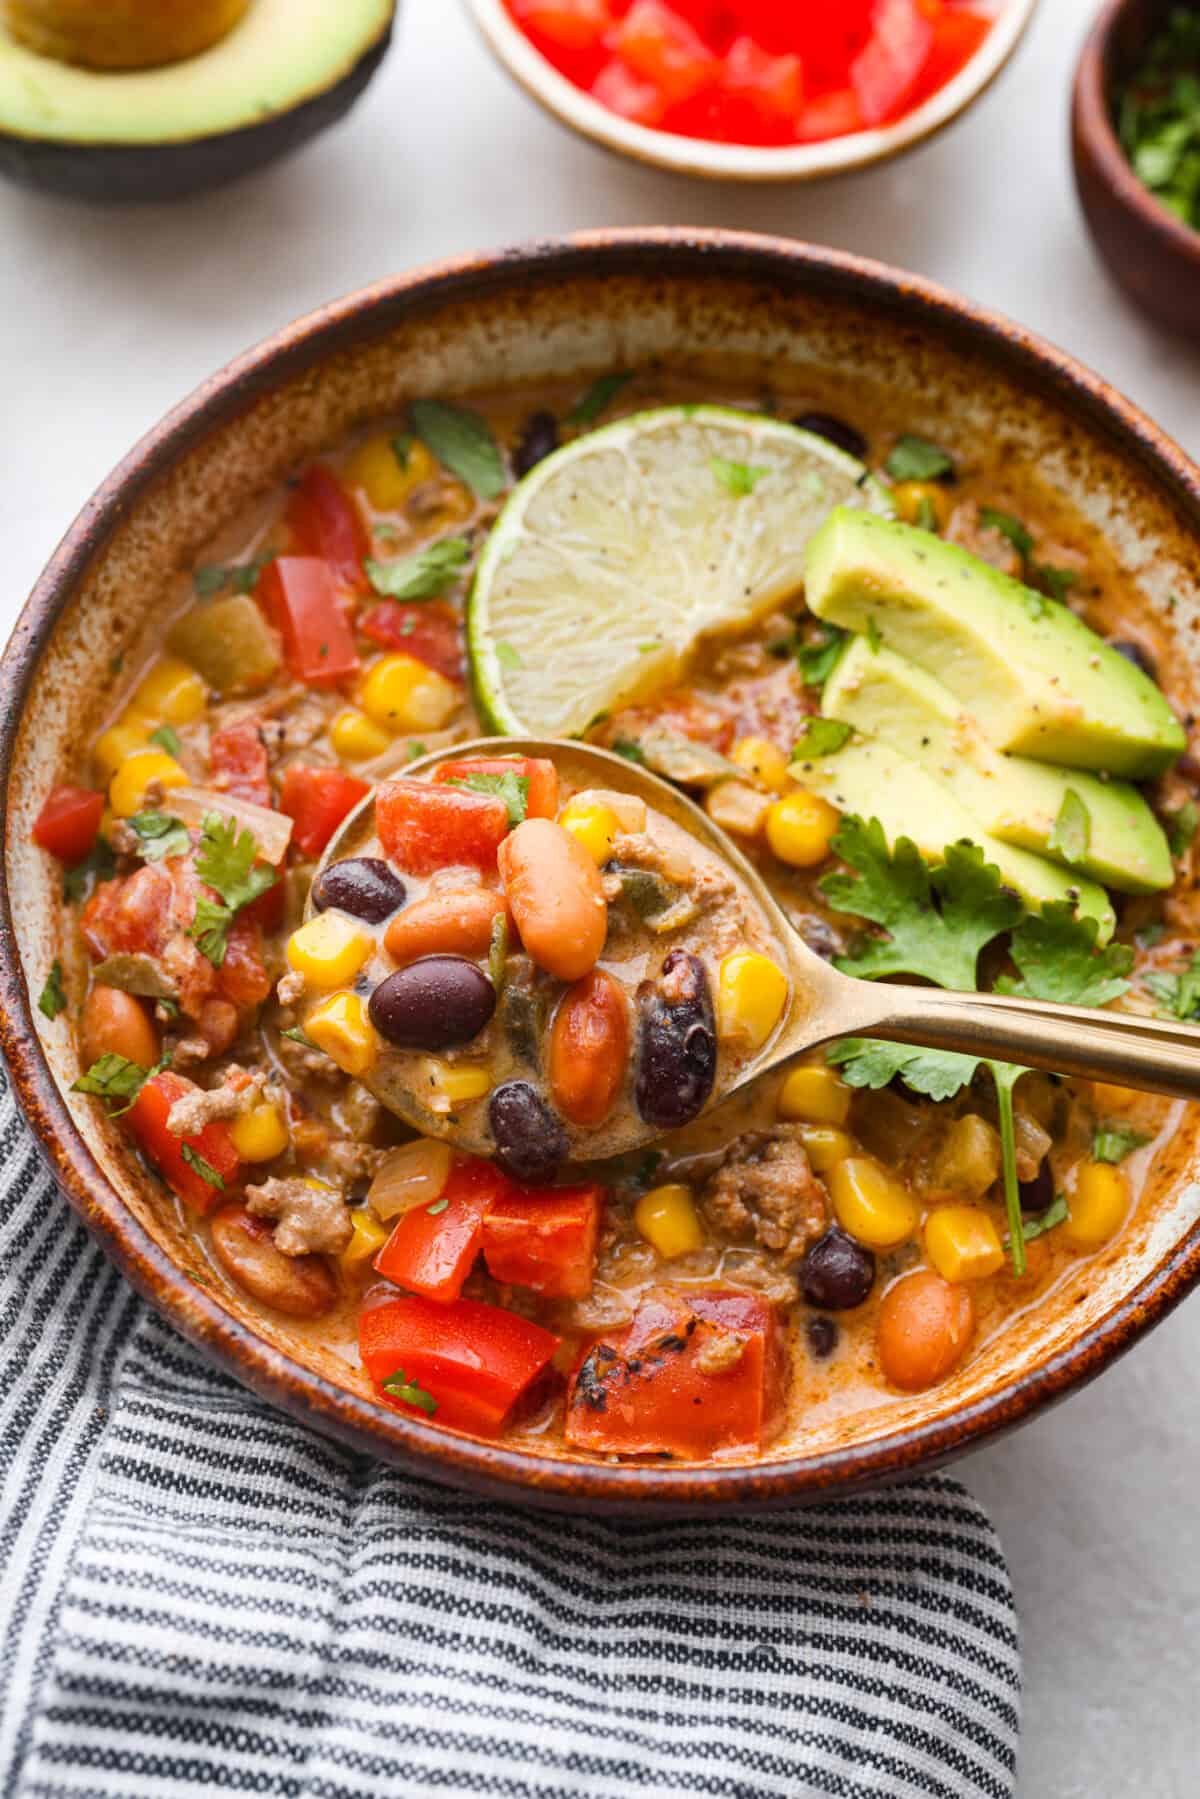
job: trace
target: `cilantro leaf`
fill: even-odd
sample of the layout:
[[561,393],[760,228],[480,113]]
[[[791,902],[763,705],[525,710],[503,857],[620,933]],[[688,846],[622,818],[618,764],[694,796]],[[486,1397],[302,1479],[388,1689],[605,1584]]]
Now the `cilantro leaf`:
[[466,408],[431,399],[413,401],[409,410],[413,429],[443,466],[470,488],[481,499],[494,499],[509,485],[505,465],[488,425],[479,414]]
[[955,464],[949,455],[931,442],[917,435],[903,434],[898,439],[885,464],[886,473],[897,482],[920,481],[953,478],[955,474]]
[[1112,942],[1102,950],[1096,950],[1097,920],[1077,916],[1068,901],[1047,903],[1040,915],[1028,915],[1013,933],[1010,952],[1022,979],[997,982],[997,989],[1021,997],[1092,1007],[1099,1007],[1127,992],[1134,951],[1127,945]]
[[407,557],[387,563],[368,558],[364,566],[375,592],[398,600],[411,602],[437,597],[455,580],[470,556],[470,543],[460,535],[442,539]]
[[239,832],[235,821],[212,812],[205,817],[196,862],[197,876],[219,895],[216,901],[201,893],[189,934],[215,968],[224,965],[228,933],[237,913],[275,885],[279,875],[274,869],[257,863],[258,844],[248,828]]
[[849,641],[849,633],[836,626],[826,624],[822,628],[821,635],[813,642],[795,645],[794,656],[804,685],[822,687],[834,671]]
[[[1042,1213],[1022,1218],[1021,1236],[1024,1243],[1040,1236],[1064,1222],[1068,1216],[1068,1205],[1065,1194],[1059,1193],[1052,1202]],[[1005,1238],[1005,1247],[1012,1248],[1011,1238]]]
[[393,1374],[384,1379],[381,1383],[383,1390],[403,1402],[416,1407],[430,1416],[434,1415],[438,1408],[438,1403],[429,1392],[424,1389],[414,1380],[410,1381],[402,1369],[398,1368]]
[[1036,563],[1030,567],[1030,577],[1054,602],[1063,603],[1071,590],[1078,584],[1081,577],[1077,571],[1063,567],[1046,564]]
[[182,1161],[192,1169],[207,1184],[219,1190],[224,1190],[225,1186],[224,1178],[220,1174],[191,1144],[185,1141],[181,1145],[180,1152]]
[[153,862],[187,853],[191,844],[190,833],[180,821],[161,812],[143,811],[132,816],[126,822],[140,839],[140,853],[144,861]]
[[1091,1154],[1093,1161],[1112,1164],[1120,1163],[1127,1155],[1151,1141],[1147,1135],[1120,1127],[1107,1127],[1097,1130],[1094,1135]]
[[1048,841],[1047,850],[1058,853],[1070,866],[1077,866],[1086,859],[1091,841],[1091,815],[1085,803],[1073,788],[1067,788]]
[[614,753],[633,763],[644,765],[646,761],[645,753],[641,745],[636,740],[627,738],[617,738],[609,746]]
[[1016,549],[1023,562],[1031,555],[1034,547],[1034,539],[1026,526],[1012,514],[983,505],[980,509],[980,518],[983,525],[996,530]]
[[64,900],[68,902],[80,901],[88,897],[95,885],[110,878],[115,873],[116,863],[111,846],[103,836],[98,836],[87,856],[67,869],[64,874],[63,889]]
[[56,958],[51,965],[48,976],[38,1001],[39,1010],[47,1019],[54,1021],[66,1007],[68,1003],[63,984],[63,969],[61,961]]
[[264,568],[277,554],[272,548],[260,553],[245,564],[216,565],[208,564],[197,567],[193,575],[193,585],[198,597],[208,598],[228,587],[236,594],[248,594],[254,591]]
[[1190,963],[1181,971],[1168,974],[1147,974],[1144,984],[1166,1013],[1184,1022],[1200,1018],[1200,950],[1194,952]]
[[168,1057],[161,1060],[154,1068],[148,1069],[114,1052],[109,1052],[98,1058],[73,1084],[72,1091],[101,1097],[107,1101],[124,1100],[125,1104],[109,1111],[112,1117],[119,1117],[129,1110],[147,1081],[167,1066]]
[[979,1065],[979,1059],[961,1054],[872,1039],[848,1038],[834,1045],[827,1052],[827,1062],[841,1067],[844,1079],[851,1087],[877,1090],[887,1086],[897,1074],[911,1090],[937,1101],[952,1098],[971,1081]]
[[878,924],[888,936],[863,942],[853,954],[835,959],[842,971],[869,978],[902,973],[925,978],[939,985],[963,991],[975,990],[978,955],[994,938],[1015,925],[1023,913],[1020,900],[1002,887],[999,871],[985,863],[982,850],[966,841],[948,847],[944,863],[931,871],[910,839],[899,838],[891,854],[880,821],[848,816],[831,845],[855,873],[828,875],[819,885],[834,909]]
[[446,785],[502,799],[507,807],[510,830],[526,819],[530,781],[528,776],[519,775],[514,771],[501,773],[477,772],[447,780]]
[[593,423],[608,407],[619,393],[634,377],[632,371],[610,373],[599,377],[587,388],[568,416],[569,423],[582,426]]
[[203,894],[198,897],[193,922],[188,933],[205,957],[218,969],[223,966],[228,946],[228,932],[236,914],[220,900],[215,901]]
[[181,741],[176,731],[168,724],[164,724],[150,734],[149,742],[161,748],[169,755],[177,758],[182,749]]
[[715,456],[710,459],[710,467],[714,475],[733,497],[739,498],[751,495],[760,480],[771,472],[769,468],[757,467]]
[[835,753],[843,747],[854,734],[854,727],[843,721],[818,717],[811,718],[793,746],[791,756],[793,762],[817,759]]

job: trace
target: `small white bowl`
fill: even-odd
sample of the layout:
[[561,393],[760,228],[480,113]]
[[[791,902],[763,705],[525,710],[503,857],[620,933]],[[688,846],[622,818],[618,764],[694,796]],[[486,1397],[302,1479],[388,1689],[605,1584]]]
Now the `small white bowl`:
[[501,0],[466,0],[474,21],[493,53],[525,91],[565,125],[611,151],[673,171],[713,180],[776,182],[815,180],[895,157],[946,127],[982,94],[1004,67],[1030,22],[1040,0],[1006,0],[981,48],[949,83],[912,112],[891,125],[813,144],[765,147],[732,145],[684,137],[634,124],[606,108],[559,73],[519,30]]

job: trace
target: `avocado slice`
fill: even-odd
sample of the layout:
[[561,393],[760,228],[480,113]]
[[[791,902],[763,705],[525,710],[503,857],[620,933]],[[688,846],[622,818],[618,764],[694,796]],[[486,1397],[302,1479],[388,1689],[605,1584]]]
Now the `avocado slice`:
[[836,754],[790,766],[793,774],[805,789],[820,794],[840,811],[880,820],[890,849],[901,836],[912,839],[925,861],[940,863],[949,844],[966,839],[982,847],[986,860],[998,868],[1003,880],[1034,912],[1051,902],[1070,902],[1079,914],[1097,919],[1099,943],[1108,942],[1115,926],[1115,915],[1103,888],[1088,880],[1075,877],[1041,857],[990,836],[944,782],[881,740],[856,737]]
[[[1173,883],[1173,867],[1166,836],[1140,793],[1132,785],[997,752],[985,740],[977,724],[942,683],[884,646],[873,652],[865,638],[851,643],[823,691],[822,712],[890,745],[942,781],[988,833],[1004,842],[1049,858],[1120,891],[1142,893],[1166,889]],[[1052,845],[1060,810],[1072,790],[1085,807],[1090,822],[1088,848],[1078,864],[1070,864]]]
[[0,173],[39,189],[91,200],[118,202],[167,200],[221,184],[291,151],[345,114],[369,82],[389,46],[397,0],[311,0],[298,21],[294,0],[255,0],[238,25],[210,49],[161,67],[112,72],[58,62],[20,44],[0,19]]
[[837,507],[809,542],[806,565],[806,603],[817,616],[860,633],[878,632],[885,644],[939,679],[973,716],[992,747],[1075,768],[1100,770],[1138,780],[1160,774],[1185,747],[1185,733],[1156,685],[1140,670],[1107,646],[1065,606],[1032,591],[964,550],[925,531],[861,512]]

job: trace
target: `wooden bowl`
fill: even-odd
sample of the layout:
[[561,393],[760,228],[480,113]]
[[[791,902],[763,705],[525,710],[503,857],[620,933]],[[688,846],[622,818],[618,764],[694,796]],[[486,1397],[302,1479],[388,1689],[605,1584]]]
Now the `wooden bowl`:
[[1137,178],[1119,141],[1114,123],[1113,93],[1136,67],[1146,46],[1179,0],[1108,0],[1089,35],[1077,66],[1072,107],[1072,148],[1077,189],[1092,236],[1113,277],[1145,312],[1172,330],[1200,340],[1200,234],[1173,214]]
[[671,171],[707,179],[755,183],[806,182],[891,159],[920,144],[950,124],[985,92],[1012,55],[1033,17],[1039,0],[1000,0],[1003,8],[982,46],[952,80],[911,113],[890,125],[815,144],[761,147],[724,144],[688,138],[633,123],[608,109],[560,74],[519,30],[502,0],[466,0],[473,18],[488,47],[520,86],[562,124],[612,152]]
[[67,1200],[135,1285],[186,1337],[258,1392],[317,1429],[390,1462],[487,1493],[581,1508],[676,1513],[793,1504],[930,1467],[992,1437],[1093,1376],[1184,1296],[1200,1277],[1200,1153],[1185,1134],[1158,1163],[1153,1194],[1111,1249],[1072,1270],[1043,1304],[1032,1306],[939,1389],[917,1397],[884,1395],[854,1417],[816,1416],[761,1462],[705,1467],[615,1464],[548,1450],[536,1455],[440,1430],[377,1404],[367,1383],[303,1324],[267,1320],[213,1272],[164,1187],[149,1177],[99,1104],[69,1091],[80,1069],[68,1014],[49,1022],[33,1005],[55,956],[73,955],[56,867],[29,839],[46,788],[66,775],[115,703],[114,658],[143,655],[160,613],[165,570],[188,567],[214,530],[257,492],[361,422],[421,394],[493,389],[524,380],[575,379],[661,360],[707,371],[717,356],[737,358],[749,393],[772,370],[815,401],[853,386],[883,433],[903,422],[965,454],[989,440],[1103,528],[1161,621],[1172,670],[1200,669],[1200,471],[1141,414],[1061,352],[933,286],[862,260],[785,241],[733,234],[665,230],[590,235],[459,261],[380,283],[292,325],[203,385],[137,446],[85,507],[39,579],[0,665],[0,766],[7,800],[0,874],[0,1039],[18,1096]]

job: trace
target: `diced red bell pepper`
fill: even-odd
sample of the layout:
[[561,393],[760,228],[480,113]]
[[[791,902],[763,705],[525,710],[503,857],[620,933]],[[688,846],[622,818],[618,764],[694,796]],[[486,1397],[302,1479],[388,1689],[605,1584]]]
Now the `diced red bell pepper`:
[[415,780],[401,780],[379,786],[376,803],[376,827],[386,855],[401,868],[416,874],[429,874],[446,866],[467,865],[488,873],[495,871],[497,849],[509,830],[508,808],[502,798]]
[[652,83],[637,76],[617,58],[601,67],[590,90],[594,98],[617,115],[652,129],[662,124],[666,114],[666,102],[660,90]]
[[[435,1423],[490,1437],[498,1436],[519,1400],[550,1363],[560,1340],[537,1324],[497,1307],[460,1298],[444,1305],[415,1295],[369,1298],[360,1314],[359,1337],[362,1362],[383,1398],[413,1416],[430,1416]],[[435,1408],[430,1414],[384,1391],[381,1383],[400,1372],[430,1395]]]
[[452,608],[440,602],[408,603],[386,600],[368,610],[358,626],[367,638],[385,648],[406,653],[449,679],[462,682],[464,669],[464,653],[460,619]]
[[514,1188],[494,1201],[482,1222],[483,1252],[489,1271],[498,1282],[526,1287],[546,1297],[579,1299],[591,1293],[604,1194],[602,1186],[592,1184],[568,1188],[535,1190]]
[[360,667],[352,631],[339,600],[339,586],[331,563],[315,557],[278,557],[267,565],[259,579],[257,594],[283,638],[288,668],[294,677],[313,686],[333,686]]
[[630,1326],[593,1344],[579,1358],[567,1391],[566,1442],[597,1454],[668,1454],[694,1460],[760,1452],[782,1421],[787,1363],[782,1331],[772,1307],[761,1296],[728,1291],[687,1293],[664,1289],[645,1296]]
[[[195,1083],[167,1070],[154,1076],[144,1084],[126,1117],[139,1145],[178,1196],[203,1215],[221,1201],[240,1178],[241,1163],[227,1125],[219,1120],[207,1124],[199,1133],[184,1137],[175,1136],[168,1128],[167,1119],[174,1102],[198,1090]],[[185,1155],[185,1149],[210,1168],[221,1184],[209,1180]]]
[[510,758],[472,758],[440,764],[434,778],[437,783],[453,784],[461,782],[473,775],[502,776],[510,773],[528,780],[526,817],[555,819],[558,809],[558,777],[554,764],[547,759],[514,757]]
[[865,123],[857,97],[852,88],[846,87],[815,96],[806,102],[801,112],[798,129],[798,139],[803,142],[820,142],[862,130]]
[[96,840],[105,802],[104,794],[70,785],[60,785],[51,790],[33,826],[32,836],[35,843],[68,864],[78,862],[88,855]]
[[400,1286],[442,1304],[458,1298],[482,1246],[484,1220],[490,1208],[510,1190],[511,1183],[493,1164],[474,1158],[455,1162],[446,1185],[433,1207],[421,1205],[404,1214],[374,1261],[376,1272]]
[[337,767],[291,764],[283,774],[279,809],[293,819],[293,841],[303,855],[314,858],[320,856],[343,821],[370,790],[369,783]]
[[209,750],[210,785],[216,790],[253,804],[269,807],[271,803],[268,754],[256,719],[246,718],[222,727],[211,735]]
[[719,90],[713,99],[714,124],[722,141],[756,144],[783,144],[795,139],[803,101],[803,79],[800,59],[793,55],[773,55],[763,50],[750,38],[742,35],[732,44],[724,60]]
[[872,15],[872,37],[850,66],[850,80],[867,126],[877,126],[901,111],[908,103],[932,51],[934,40],[933,26],[914,0],[877,0]]
[[363,560],[370,554],[370,540],[366,526],[353,499],[327,467],[317,463],[310,466],[290,494],[286,515],[286,522],[300,547],[310,556],[326,561],[344,586],[357,594],[370,591]]
[[633,73],[657,87],[667,106],[679,106],[719,81],[721,63],[693,28],[661,0],[638,0],[606,41]]

